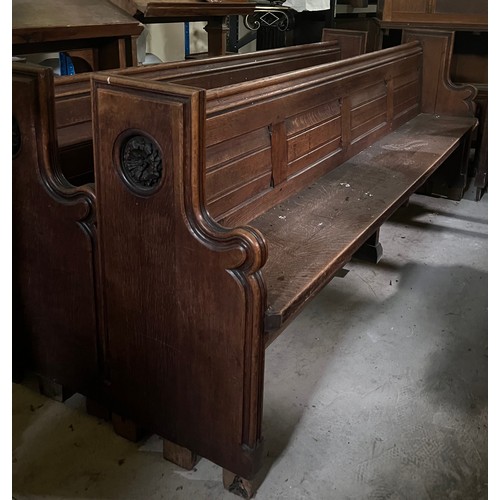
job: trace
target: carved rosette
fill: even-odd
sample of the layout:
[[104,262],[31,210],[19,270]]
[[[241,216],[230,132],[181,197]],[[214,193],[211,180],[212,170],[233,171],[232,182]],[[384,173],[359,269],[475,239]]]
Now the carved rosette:
[[21,147],[21,134],[19,126],[17,121],[15,117],[13,115],[12,120],[12,151],[13,157],[16,156],[19,151]]
[[120,161],[123,174],[125,178],[132,188],[141,192],[149,192],[154,191],[162,178],[163,168],[162,156],[160,151],[156,144],[149,138],[144,135],[136,134],[125,139],[122,144]]

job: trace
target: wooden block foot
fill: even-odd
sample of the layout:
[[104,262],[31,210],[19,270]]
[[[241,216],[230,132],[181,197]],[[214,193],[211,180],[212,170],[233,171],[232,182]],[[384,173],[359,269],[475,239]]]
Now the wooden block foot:
[[112,413],[111,418],[112,423],[115,433],[124,438],[132,442],[137,442],[144,438],[147,434],[147,431],[142,427],[132,420],[121,416],[116,414],[117,413]]
[[63,402],[73,395],[74,391],[71,390],[52,379],[41,375],[37,375],[39,388],[40,393],[47,397],[60,402]]
[[187,470],[192,470],[196,464],[200,459],[200,457],[190,450],[165,439],[164,438],[163,445],[163,457],[167,460]]
[[86,400],[86,410],[88,414],[94,417],[106,420],[107,421],[111,420],[111,412],[110,408],[103,404],[97,401],[87,397]]
[[252,498],[256,492],[261,481],[256,479],[248,480],[241,477],[223,468],[223,480],[224,488],[230,492],[238,496],[243,498],[248,499]]
[[363,260],[374,263],[378,263],[382,257],[383,251],[382,246],[379,241],[379,230],[377,230],[359,249],[353,256],[355,259]]

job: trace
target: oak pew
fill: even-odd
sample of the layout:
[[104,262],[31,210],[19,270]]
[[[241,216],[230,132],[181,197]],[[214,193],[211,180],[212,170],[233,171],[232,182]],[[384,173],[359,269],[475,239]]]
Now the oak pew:
[[252,496],[264,453],[262,421],[265,349],[356,253],[366,248],[376,261],[380,258],[379,228],[438,168],[467,161],[471,134],[477,123],[473,111],[474,87],[449,85],[445,59],[453,34],[414,32],[412,41],[396,47],[340,61],[220,87],[209,85],[206,79],[191,77],[170,82],[154,82],[111,73],[92,76],[94,152],[96,165],[98,250],[110,398],[113,409],[165,438],[165,456],[181,465],[191,464],[197,454],[223,467],[225,487],[245,497]]
[[[263,77],[292,70],[342,59],[363,53],[366,48],[366,33],[353,31],[325,29],[322,43],[309,44],[262,51],[247,54],[223,56],[200,60],[179,61],[132,68],[117,69],[114,73],[158,81],[173,81],[188,77],[203,77],[212,85],[224,85],[258,77]],[[59,154],[61,167],[69,181],[78,185],[93,180],[92,156],[92,133],[90,91],[90,72],[85,74],[55,79],[55,99]]]
[[[13,64],[13,202],[15,226],[14,235],[14,335],[16,380],[22,377],[23,366],[40,374],[43,392],[63,399],[74,391],[99,400],[104,399],[106,371],[105,360],[106,345],[100,332],[99,293],[99,271],[96,256],[95,202],[90,86],[90,74],[54,78],[50,69],[21,64]],[[322,43],[193,61],[184,61],[125,69],[123,75],[155,81],[201,78],[213,85],[275,74],[341,59],[342,31],[328,33],[328,40]]]

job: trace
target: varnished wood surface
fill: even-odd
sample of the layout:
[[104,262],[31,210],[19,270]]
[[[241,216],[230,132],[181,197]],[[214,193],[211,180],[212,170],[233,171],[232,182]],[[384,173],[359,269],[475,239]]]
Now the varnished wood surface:
[[[164,63],[150,66],[129,68],[116,70],[117,74],[132,76],[146,80],[170,81],[174,82],[182,80],[189,83],[196,77],[196,83],[210,87],[219,84],[227,84],[281,73],[322,63],[340,60],[340,49],[337,39],[327,42],[262,51],[254,53],[212,58],[199,61],[194,60]],[[90,73],[55,79],[56,117],[59,145],[63,147],[91,141],[92,131],[90,97]],[[82,168],[89,171],[84,164]]]
[[[78,344],[66,336],[58,346],[55,332],[39,329],[40,360],[56,367],[61,375],[68,369],[104,388],[112,412],[135,420],[138,424],[248,480],[255,476],[263,460],[262,421],[265,347],[314,294],[318,292],[355,251],[449,154],[453,157],[467,152],[467,132],[476,121],[470,117],[419,115],[423,96],[431,102],[432,90],[446,93],[446,107],[468,114],[470,93],[447,85],[443,55],[452,38],[444,34],[438,47],[416,40],[398,48],[260,78],[257,69],[252,80],[207,89],[112,72],[96,74],[92,79],[92,124],[96,170],[96,200],[91,186],[70,190],[61,173],[45,176],[57,163],[38,162],[37,152],[56,157],[53,95],[37,104],[18,97],[13,112],[24,113],[24,125],[39,115],[38,107],[49,106],[49,117],[40,129],[49,139],[30,140],[22,158],[31,169],[28,190],[19,174],[17,191],[28,196],[32,188],[39,198],[36,205],[18,206],[24,219],[15,236],[20,249],[21,298],[44,300],[43,287],[33,296],[27,269],[52,271],[43,260],[67,266],[54,282],[58,293],[70,295],[66,285],[82,278],[68,302],[86,299],[82,315],[96,324],[89,334],[78,329]],[[138,133],[150,138],[162,162],[159,182],[149,191],[127,179],[121,156],[126,140]],[[61,85],[65,127],[84,127],[78,113],[71,108],[72,95],[84,109],[82,81],[77,78],[75,90]],[[40,218],[55,237],[32,239],[30,233],[40,231]],[[61,331],[49,324],[61,311],[43,310],[49,330]],[[158,167],[147,153],[142,166],[146,174]],[[422,79],[422,68],[435,68],[437,78]],[[190,80],[193,85],[208,77],[199,73]],[[37,261],[36,245],[47,245]],[[86,358],[72,360],[80,347]],[[48,198],[52,211],[44,211]]]
[[204,1],[194,2],[177,2],[163,1],[145,2],[141,0],[137,2],[139,10],[142,14],[141,18],[145,23],[161,19],[176,18],[190,18],[194,17],[202,19],[214,16],[243,15],[250,14],[255,10],[256,3],[251,2],[208,2]]
[[476,0],[472,2],[469,0],[383,0],[378,3],[377,17],[385,21],[390,21],[416,23],[432,23],[436,25],[450,25],[454,24],[458,25],[462,24],[469,25],[488,25],[488,0]]
[[359,55],[365,53],[367,49],[368,32],[366,31],[343,29],[333,29],[324,29],[322,33],[322,41],[335,40],[339,40],[339,44],[341,49],[342,59]]
[[482,23],[463,23],[455,22],[453,23],[449,22],[445,23],[433,22],[432,20],[412,21],[388,21],[374,18],[374,22],[382,29],[405,29],[409,28],[422,29],[432,29],[441,30],[443,29],[457,31],[476,31],[481,32],[488,31],[488,24]]
[[18,338],[24,340],[23,359],[31,357],[30,368],[64,387],[90,395],[96,395],[102,389],[102,352],[97,331],[96,279],[95,252],[97,243],[95,233],[95,194],[92,184],[76,188],[70,185],[61,173],[56,147],[54,111],[53,80],[51,69],[13,63],[13,115],[19,126],[20,146],[13,158],[12,192],[13,226],[13,272],[15,344]]
[[266,312],[266,330],[271,331],[283,327],[304,305],[351,257],[356,250],[373,232],[457,147],[460,139],[475,123],[474,118],[438,117],[433,115],[421,114],[327,174],[303,191],[276,206],[250,223],[264,234],[269,248],[269,257],[262,271],[268,292],[268,308]]
[[415,116],[419,110],[419,64],[422,54],[419,44],[412,43],[334,63],[321,65],[263,79],[207,91],[207,169],[206,200],[211,215],[225,225],[242,224],[247,222],[315,180],[400,124]]
[[13,0],[12,9],[12,26],[13,44],[58,41],[62,39],[69,39],[92,38],[128,35],[139,35],[143,30],[141,23],[127,14],[107,0],[45,0],[41,2],[30,0]]

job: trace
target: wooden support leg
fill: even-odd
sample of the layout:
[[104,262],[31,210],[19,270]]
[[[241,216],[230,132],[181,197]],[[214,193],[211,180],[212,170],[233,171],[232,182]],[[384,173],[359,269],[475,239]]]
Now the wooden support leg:
[[132,442],[138,442],[147,435],[147,431],[142,427],[132,420],[121,416],[116,414],[117,413],[112,413],[111,418],[112,423],[115,433],[124,438]]
[[60,402],[63,402],[73,395],[74,391],[71,390],[58,383],[52,379],[41,375],[37,375],[39,388],[40,393],[47,397]]
[[210,17],[204,30],[208,33],[208,56],[213,57],[227,54],[226,53],[226,37],[229,29],[227,25],[226,17],[217,16],[215,17]]
[[164,438],[163,445],[163,457],[167,460],[187,470],[192,470],[197,463],[200,459],[200,457],[190,450],[165,439]]
[[250,480],[245,479],[223,468],[223,480],[224,488],[230,492],[245,499],[249,499],[253,497],[257,490],[261,482],[261,478],[259,481],[257,478]]
[[379,229],[372,235],[368,239],[359,250],[355,253],[353,257],[360,260],[364,260],[375,263],[378,263],[382,257],[383,251],[382,247],[379,241]]

